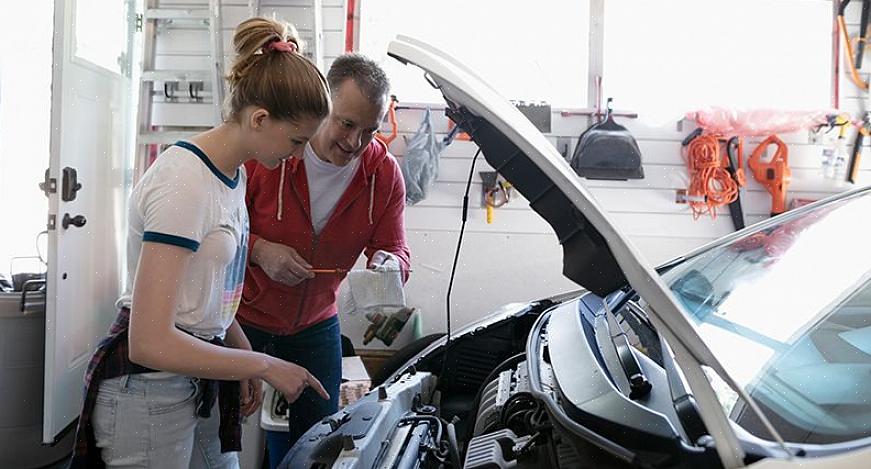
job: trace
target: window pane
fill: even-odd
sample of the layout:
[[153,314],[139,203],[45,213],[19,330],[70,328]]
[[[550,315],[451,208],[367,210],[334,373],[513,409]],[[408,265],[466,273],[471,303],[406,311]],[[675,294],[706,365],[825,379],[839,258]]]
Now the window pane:
[[75,42],[74,56],[84,60],[119,74],[124,72],[123,62],[128,48],[127,25],[128,27],[127,14],[128,1],[124,0],[107,1],[99,0],[75,0],[75,20],[74,24]]
[[684,113],[704,106],[715,105],[741,108],[824,109],[830,106],[832,64],[832,2],[817,0],[609,0],[605,6],[604,95],[615,97],[615,107],[637,111],[644,121],[664,122],[677,119]]
[[360,51],[383,64],[392,82],[393,92],[401,101],[414,102],[443,103],[441,96],[424,81],[416,67],[407,67],[386,56],[387,45],[398,34],[407,35],[424,41],[442,50],[468,66],[508,99],[531,101],[545,101],[559,107],[584,107],[586,100],[589,7],[587,1],[567,0],[553,0],[531,8],[497,0],[478,0],[474,1],[446,0],[438,2],[415,0],[400,2],[385,0],[363,0],[361,4]]

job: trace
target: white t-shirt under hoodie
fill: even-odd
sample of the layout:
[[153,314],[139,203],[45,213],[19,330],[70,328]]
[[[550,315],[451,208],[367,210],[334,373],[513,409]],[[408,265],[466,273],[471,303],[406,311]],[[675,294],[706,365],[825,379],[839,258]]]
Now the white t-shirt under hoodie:
[[339,200],[350,184],[359,166],[360,158],[356,157],[344,166],[338,166],[317,157],[310,143],[305,146],[303,157],[309,190],[310,205],[313,227],[315,234],[320,234],[333,212]]

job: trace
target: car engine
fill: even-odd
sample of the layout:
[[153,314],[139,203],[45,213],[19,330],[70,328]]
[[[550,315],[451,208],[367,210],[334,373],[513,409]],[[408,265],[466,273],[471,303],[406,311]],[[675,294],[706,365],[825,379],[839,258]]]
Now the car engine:
[[699,435],[685,433],[680,423],[692,410],[677,416],[663,370],[654,360],[639,354],[637,371],[648,385],[641,392],[632,380],[609,371],[620,365],[618,350],[602,329],[596,330],[594,324],[604,325],[595,302],[576,296],[567,299],[508,305],[483,321],[458,332],[450,341],[439,340],[431,344],[364,397],[309,429],[287,454],[280,467],[312,469],[342,468],[353,469],[465,468],[469,469],[611,467],[647,466],[652,467],[717,467],[713,448],[692,444]]

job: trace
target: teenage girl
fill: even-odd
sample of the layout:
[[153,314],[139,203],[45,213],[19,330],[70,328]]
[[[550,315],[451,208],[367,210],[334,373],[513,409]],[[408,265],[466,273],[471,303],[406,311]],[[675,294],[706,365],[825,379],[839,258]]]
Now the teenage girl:
[[255,17],[240,24],[233,35],[236,58],[228,77],[229,93],[226,121],[213,129],[176,143],[160,155],[134,188],[130,198],[127,246],[128,290],[118,301],[119,316],[93,356],[85,378],[86,394],[72,467],[237,468],[240,445],[240,416],[254,413],[261,401],[261,380],[265,380],[292,401],[308,386],[326,399],[330,398],[317,379],[300,366],[254,351],[234,317],[240,300],[246,263],[249,224],[245,203],[246,174],[242,163],[252,159],[272,169],[291,156],[300,157],[306,144],[330,110],[329,90],[324,76],[300,52],[292,27],[274,20]]

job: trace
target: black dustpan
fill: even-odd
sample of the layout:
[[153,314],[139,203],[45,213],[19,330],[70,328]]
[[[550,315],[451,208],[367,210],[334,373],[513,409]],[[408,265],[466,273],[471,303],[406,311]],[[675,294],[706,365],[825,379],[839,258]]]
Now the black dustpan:
[[616,123],[611,115],[611,98],[608,98],[606,118],[601,122],[593,125],[581,134],[571,160],[571,166],[578,175],[590,179],[616,180],[643,179],[644,175],[641,163],[641,152],[634,138],[626,128]]

